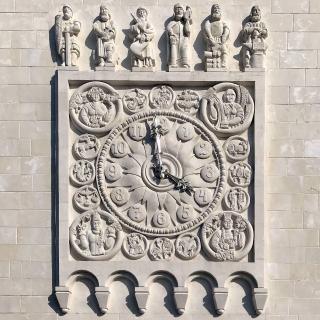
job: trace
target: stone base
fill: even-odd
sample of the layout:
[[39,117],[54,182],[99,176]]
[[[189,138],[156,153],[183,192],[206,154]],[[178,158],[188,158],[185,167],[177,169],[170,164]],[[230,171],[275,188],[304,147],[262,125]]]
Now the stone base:
[[248,68],[244,68],[244,71],[247,72],[265,72],[265,68],[263,67],[256,68],[250,67]]
[[168,69],[169,72],[189,72],[191,71],[190,67],[186,68],[182,67],[175,67],[169,66]]
[[154,72],[155,70],[155,68],[153,67],[132,67],[132,72]]
[[115,71],[115,65],[112,63],[107,63],[103,66],[95,66],[95,71]]
[[79,67],[77,66],[59,66],[58,65],[57,70],[70,71],[79,71]]
[[205,71],[208,72],[226,72],[227,70],[227,68],[226,67],[222,68],[215,68],[209,67],[205,67]]

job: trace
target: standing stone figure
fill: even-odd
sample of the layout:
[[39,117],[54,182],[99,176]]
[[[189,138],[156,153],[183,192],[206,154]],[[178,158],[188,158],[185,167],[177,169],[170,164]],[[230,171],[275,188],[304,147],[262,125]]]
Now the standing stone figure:
[[204,27],[203,33],[204,37],[207,47],[204,53],[205,59],[205,67],[206,71],[207,71],[213,68],[226,68],[227,49],[227,45],[226,43],[229,37],[230,31],[228,27],[225,22],[221,20],[221,12],[220,8],[218,4],[213,4],[211,11],[211,19],[206,21]]
[[55,34],[57,51],[60,56],[62,60],[62,66],[77,66],[77,60],[80,55],[80,47],[77,41],[77,37],[80,31],[81,26],[80,22],[72,19],[73,15],[73,12],[70,6],[64,5],[62,9],[62,14],[58,14],[55,18]]
[[190,71],[190,56],[189,47],[191,26],[192,22],[191,13],[191,8],[187,6],[185,11],[181,4],[175,4],[174,7],[174,13],[173,20],[168,23],[167,30],[169,41],[169,71],[174,71],[174,68],[183,68]]
[[264,42],[268,35],[268,31],[264,22],[261,21],[261,9],[257,6],[253,6],[251,10],[250,17],[250,21],[246,23],[243,29],[243,37],[242,58],[242,62],[244,69],[249,68],[263,68],[264,64],[264,56],[267,49],[267,44]]
[[148,20],[148,12],[145,8],[139,7],[136,12],[136,16],[132,14],[133,20],[130,26],[131,36],[133,38],[133,42],[130,47],[131,52],[133,60],[133,70],[137,71],[143,69],[143,71],[153,71],[154,63],[153,51],[153,47],[154,29],[152,25]]
[[103,67],[106,65],[113,65],[113,55],[115,48],[115,42],[116,32],[113,21],[111,19],[111,15],[108,9],[105,5],[100,5],[100,14],[98,19],[93,25],[93,30],[95,34],[97,39],[96,56],[97,61],[96,62],[99,67]]

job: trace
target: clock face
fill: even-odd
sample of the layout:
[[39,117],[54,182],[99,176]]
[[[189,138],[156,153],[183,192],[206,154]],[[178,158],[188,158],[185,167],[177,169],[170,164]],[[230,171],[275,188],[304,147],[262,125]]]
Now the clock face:
[[[123,225],[132,230],[150,236],[167,236],[179,234],[193,229],[202,223],[213,211],[223,196],[226,177],[225,161],[219,141],[201,122],[180,112],[158,109],[135,114],[110,132],[97,160],[97,182],[102,200],[108,209],[119,218]],[[161,175],[157,170],[161,161]],[[159,129],[158,134],[154,132],[155,126]]]

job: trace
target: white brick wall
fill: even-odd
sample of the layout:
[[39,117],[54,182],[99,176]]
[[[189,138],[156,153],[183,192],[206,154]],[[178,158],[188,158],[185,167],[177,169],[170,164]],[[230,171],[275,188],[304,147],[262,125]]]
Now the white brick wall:
[[[270,294],[266,314],[260,319],[271,320],[320,320],[320,250],[319,243],[320,211],[319,204],[320,182],[320,73],[320,0],[263,0],[251,2],[246,0],[223,0],[219,2],[224,10],[224,19],[230,23],[233,41],[236,37],[243,20],[253,4],[260,4],[270,32],[268,57],[267,86],[267,133],[266,140],[268,145],[266,164],[268,177],[265,197],[267,275]],[[0,215],[0,320],[28,320],[32,319],[51,320],[60,318],[48,304],[48,296],[52,294],[51,235],[51,179],[50,175],[51,157],[51,81],[55,68],[49,48],[49,31],[52,27],[55,15],[63,2],[59,0],[0,0]],[[153,0],[109,1],[115,22],[123,29],[129,22],[129,14],[139,5],[147,5],[159,26],[171,13],[172,1]],[[69,2],[83,24],[82,42],[84,42],[100,4],[99,0],[74,0]],[[196,16],[194,27],[198,34],[201,21],[209,14],[211,1],[192,1],[188,2]],[[89,69],[90,49],[86,46],[81,54],[81,69]],[[252,319],[242,309],[221,319]],[[91,314],[67,316],[63,319],[97,319],[92,309]],[[123,45],[123,32],[119,30],[119,42],[121,59],[125,59],[126,49]],[[238,53],[239,48],[232,48],[232,55]],[[105,319],[119,319],[115,314]],[[230,64],[235,69],[237,64],[235,60]],[[120,319],[132,319],[124,316]]]

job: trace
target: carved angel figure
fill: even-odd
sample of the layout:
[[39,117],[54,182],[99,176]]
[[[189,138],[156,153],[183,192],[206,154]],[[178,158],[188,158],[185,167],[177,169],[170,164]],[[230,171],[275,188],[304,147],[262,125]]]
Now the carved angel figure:
[[103,255],[114,247],[116,239],[116,231],[114,227],[110,225],[104,230],[102,229],[100,216],[97,212],[90,215],[90,227],[89,229],[86,223],[79,224],[77,228],[79,240],[79,248],[84,250],[85,254],[94,256]]
[[211,68],[226,68],[227,48],[227,41],[229,37],[230,31],[226,23],[221,20],[221,12],[219,4],[214,4],[211,9],[211,19],[205,22],[203,33],[204,37],[207,47],[204,53],[205,57],[205,63],[206,69]]
[[186,68],[190,68],[190,54],[189,49],[190,43],[190,35],[192,22],[191,13],[191,8],[187,6],[185,11],[182,5],[178,3],[174,5],[174,11],[173,20],[168,23],[167,27],[167,31],[169,42],[169,69],[179,67]]
[[253,6],[251,10],[250,17],[250,21],[246,23],[243,29],[243,36],[242,59],[242,63],[244,68],[262,68],[264,63],[264,56],[267,49],[267,44],[264,42],[268,35],[268,31],[264,22],[261,21],[261,11],[259,6]]
[[77,66],[77,60],[80,55],[80,47],[77,41],[77,37],[80,31],[81,27],[80,22],[72,19],[73,15],[73,12],[70,6],[64,5],[62,9],[62,14],[58,14],[55,18],[55,32],[56,46],[58,53],[61,58],[62,62],[62,66]]
[[136,16],[132,14],[133,20],[130,26],[131,36],[133,38],[133,42],[130,47],[130,49],[133,59],[133,67],[154,67],[153,41],[154,35],[154,29],[152,25],[148,20],[148,12],[145,8],[139,7],[136,12]]
[[111,15],[108,9],[105,5],[100,5],[100,14],[98,19],[93,25],[93,30],[95,34],[97,39],[96,56],[97,60],[96,62],[98,66],[105,66],[105,64],[113,64],[113,54],[115,50],[115,44],[116,30],[113,22],[111,18]]

